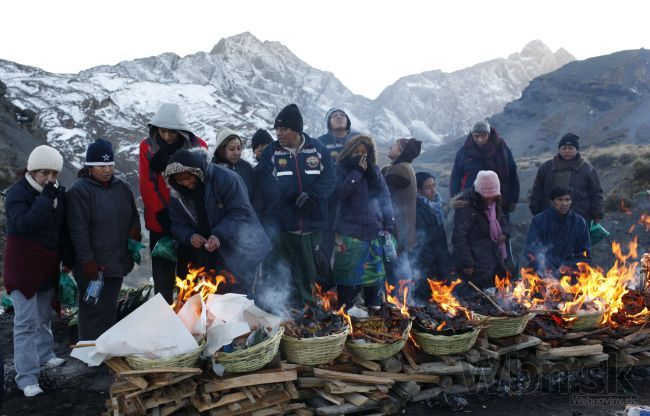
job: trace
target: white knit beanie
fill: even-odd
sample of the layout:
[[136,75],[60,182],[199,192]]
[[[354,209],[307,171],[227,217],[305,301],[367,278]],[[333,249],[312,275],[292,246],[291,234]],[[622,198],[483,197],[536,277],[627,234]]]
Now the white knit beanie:
[[53,170],[59,172],[62,170],[63,164],[63,156],[55,149],[46,145],[42,145],[35,148],[30,154],[28,159],[27,168],[28,171],[45,170]]

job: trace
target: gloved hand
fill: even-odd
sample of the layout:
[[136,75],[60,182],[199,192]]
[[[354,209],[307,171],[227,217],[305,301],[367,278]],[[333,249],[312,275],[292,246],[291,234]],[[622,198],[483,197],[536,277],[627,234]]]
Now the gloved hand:
[[168,235],[171,233],[171,223],[169,213],[169,208],[165,207],[157,212],[156,214],[156,218],[157,222],[161,225],[162,229],[162,233]]
[[56,199],[59,193],[59,189],[52,182],[48,182],[44,187],[42,192],[42,196],[43,195],[54,200],[55,199]]
[[304,204],[308,201],[309,197],[308,193],[306,192],[302,192],[302,193],[298,195],[295,201],[295,205],[300,209],[302,208]]
[[149,165],[152,170],[158,173],[164,172],[171,156],[167,151],[163,150],[159,150],[159,151],[155,153],[150,161]]
[[83,268],[82,273],[83,277],[90,280],[97,280],[98,276],[98,266],[95,260],[91,260],[83,264]]
[[130,228],[128,232],[128,237],[134,240],[139,242],[142,241],[142,237],[141,234],[140,229],[136,228]]
[[316,200],[306,192],[302,192],[297,198],[295,204],[299,210],[302,214],[306,214],[310,212],[319,205]]

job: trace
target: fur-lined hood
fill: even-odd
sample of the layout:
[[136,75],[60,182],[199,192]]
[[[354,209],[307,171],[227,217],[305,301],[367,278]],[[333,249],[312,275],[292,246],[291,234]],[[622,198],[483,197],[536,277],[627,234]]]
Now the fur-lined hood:
[[345,145],[338,157],[338,162],[350,156],[354,149],[360,144],[364,144],[368,151],[367,162],[371,165],[377,165],[376,147],[373,139],[369,136],[361,134],[363,135],[358,135],[350,139]]
[[177,184],[171,178],[176,174],[186,172],[190,173],[198,177],[201,182],[205,183],[207,178],[209,165],[209,154],[207,149],[200,147],[187,150],[179,150],[171,157],[163,175],[171,193],[175,193]]

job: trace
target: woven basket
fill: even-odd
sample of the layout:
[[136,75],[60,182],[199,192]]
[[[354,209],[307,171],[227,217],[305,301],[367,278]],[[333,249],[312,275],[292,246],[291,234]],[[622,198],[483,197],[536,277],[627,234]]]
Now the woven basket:
[[480,329],[476,329],[471,332],[457,335],[435,335],[413,331],[413,334],[418,345],[427,353],[433,355],[444,355],[455,354],[467,351],[474,345],[479,335]]
[[215,353],[215,361],[223,366],[227,372],[237,373],[255,371],[263,367],[273,360],[278,351],[281,339],[285,328],[281,327],[274,336],[265,340],[250,348],[230,353],[220,352]]
[[187,353],[164,358],[152,359],[144,358],[133,356],[125,356],[124,358],[131,367],[136,370],[144,370],[157,368],[178,367],[192,367],[197,363],[202,352],[206,344],[205,340],[202,340],[198,349]]
[[345,326],[344,330],[335,334],[323,337],[304,338],[300,339],[285,335],[282,336],[281,345],[281,350],[288,361],[303,365],[312,365],[328,363],[338,357],[341,353],[344,347],[347,336],[349,333],[349,327]]
[[[566,323],[566,327],[571,330],[576,331],[581,331],[589,329],[596,327],[601,320],[605,312],[592,312],[594,313],[576,314],[565,314],[559,315],[564,319]],[[575,318],[574,320],[568,322],[568,320]]]
[[409,322],[408,327],[403,331],[401,340],[388,344],[374,343],[356,343],[350,340],[349,339],[346,343],[347,348],[360,358],[374,361],[387,359],[400,351],[406,343],[412,326],[412,322]]
[[486,331],[489,338],[501,338],[514,336],[522,333],[530,319],[536,315],[532,313],[528,313],[518,317],[493,317],[477,314],[475,315],[488,324]]

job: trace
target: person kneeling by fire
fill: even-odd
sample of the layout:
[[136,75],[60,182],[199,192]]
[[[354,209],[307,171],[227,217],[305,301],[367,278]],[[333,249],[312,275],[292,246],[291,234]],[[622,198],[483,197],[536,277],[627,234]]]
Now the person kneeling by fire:
[[219,273],[229,272],[235,279],[231,287],[226,287],[227,292],[245,293],[251,297],[254,293],[254,280],[257,266],[266,256],[270,249],[270,243],[250,203],[246,189],[239,177],[233,172],[209,162],[207,153],[204,149],[178,150],[170,159],[163,175],[171,188],[170,210],[171,228],[172,235],[179,244],[193,248],[193,266],[214,270]]
[[547,209],[533,217],[527,236],[525,248],[525,254],[531,268],[535,269],[540,275],[547,271],[564,274],[576,268],[576,263],[588,261],[591,248],[590,236],[586,221],[583,217],[572,209],[571,190],[559,187],[552,190],[550,196],[550,204]]

